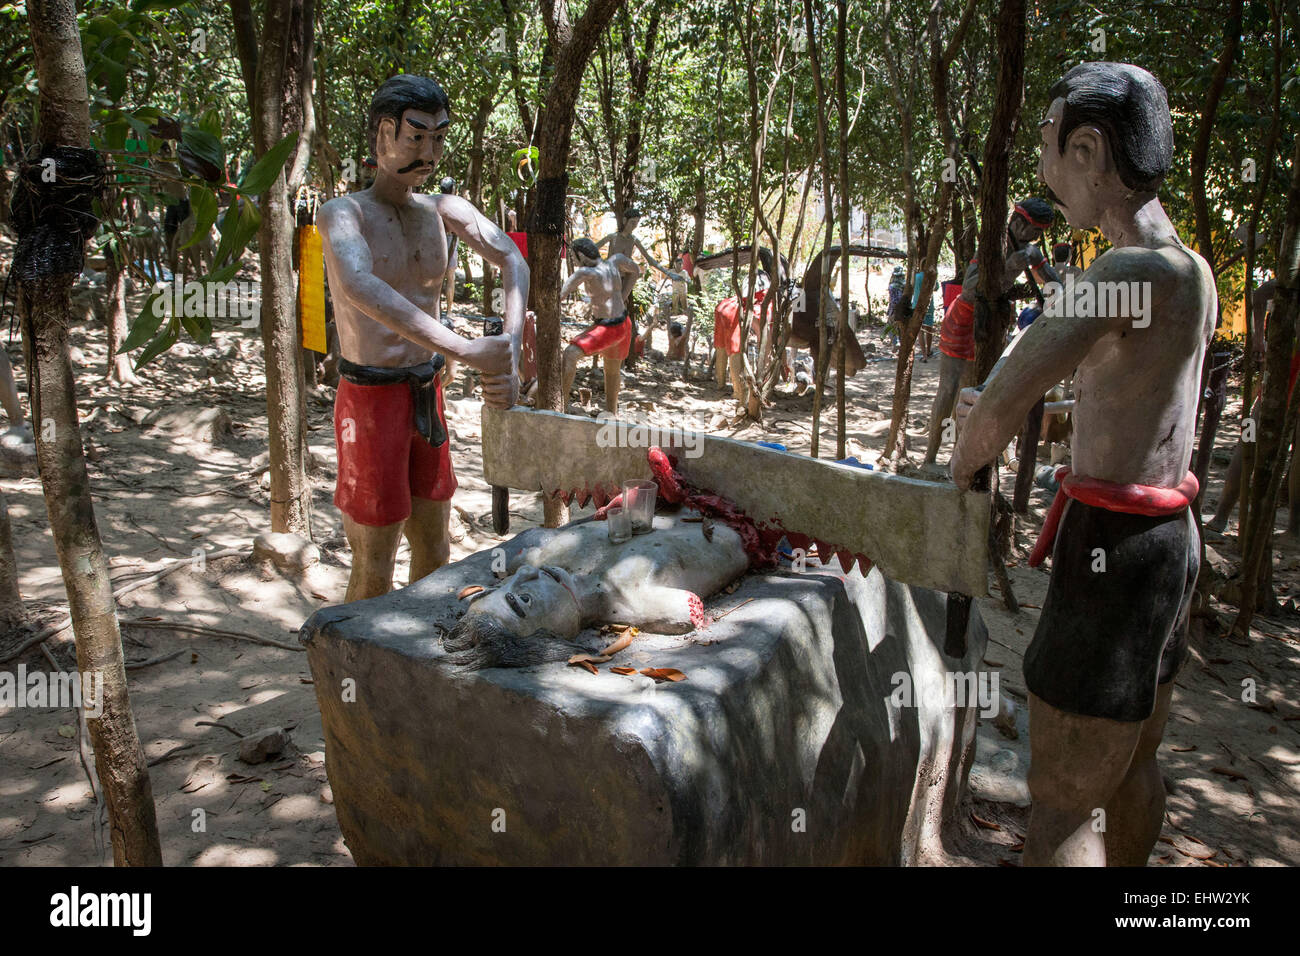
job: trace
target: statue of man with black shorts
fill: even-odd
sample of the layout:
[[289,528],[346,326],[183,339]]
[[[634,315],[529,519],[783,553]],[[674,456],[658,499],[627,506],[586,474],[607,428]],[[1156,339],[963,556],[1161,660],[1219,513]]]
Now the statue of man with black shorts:
[[564,284],[560,294],[561,300],[579,286],[584,286],[590,297],[594,322],[568,345],[563,356],[562,394],[567,401],[582,356],[600,355],[604,369],[606,410],[615,415],[621,382],[621,364],[632,346],[632,325],[624,304],[630,287],[634,285],[641,273],[640,267],[629,257],[615,253],[607,259],[601,257],[598,247],[588,237],[573,241],[572,248],[579,265]]
[[[345,600],[354,601],[390,591],[397,549],[404,533],[411,545],[411,582],[448,562],[450,501],[457,486],[445,427],[440,367],[445,360],[457,360],[481,371],[485,403],[507,409],[517,400],[519,353],[529,278],[528,267],[512,241],[468,202],[452,194],[417,194],[441,158],[449,121],[449,100],[437,81],[405,74],[388,79],[372,97],[369,115],[370,144],[377,172],[370,188],[329,201],[319,212],[327,273],[335,311],[341,355],[335,410],[338,472],[335,501],[340,510],[354,561]],[[448,264],[448,230],[502,273],[506,335],[467,340],[442,325],[440,297]]]
[[1041,123],[1040,178],[1073,229],[1099,228],[1112,246],[1073,283],[1073,301],[1048,288],[1046,308],[980,390],[965,389],[957,413],[965,421],[951,462],[953,479],[961,489],[1014,438],[1033,402],[1076,368],[1073,458],[1030,564],[1052,553],[1051,584],[1023,666],[1030,699],[1032,811],[1023,855],[1027,865],[1144,865],[1161,829],[1166,792],[1155,760],[1170,707],[1174,679],[1185,655],[1188,612],[1198,570],[1199,543],[1189,505],[1197,495],[1196,478],[1189,473],[1202,361],[1217,316],[1215,283],[1206,262],[1182,243],[1156,194],[1172,163],[1173,137],[1165,89],[1151,74],[1130,64],[1086,63],[1072,69],[1051,89],[1051,106]]

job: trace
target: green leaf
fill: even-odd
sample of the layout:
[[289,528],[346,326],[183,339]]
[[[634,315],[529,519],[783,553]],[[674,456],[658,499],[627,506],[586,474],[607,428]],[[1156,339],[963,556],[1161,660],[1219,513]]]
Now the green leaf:
[[180,324],[176,316],[173,316],[164,330],[152,340],[141,354],[135,366],[137,372],[159,355],[166,351],[175,344],[179,337]]
[[206,111],[199,121],[199,128],[216,138],[220,138],[222,134],[222,122],[220,113],[217,109],[213,108]]
[[214,262],[225,262],[228,258],[237,264],[248,242],[257,231],[260,224],[260,213],[255,204],[247,196],[234,200],[222,219],[221,236]]
[[181,143],[185,146],[199,158],[208,162],[219,170],[224,168],[225,163],[224,150],[220,140],[214,135],[199,127],[186,124],[183,128]]
[[181,248],[187,248],[202,240],[208,236],[217,216],[218,210],[218,203],[215,194],[210,190],[204,187],[195,185],[189,188],[189,199],[192,210],[196,218],[196,224],[194,233],[191,237]]
[[285,137],[262,156],[246,174],[239,188],[239,192],[251,195],[259,195],[265,192],[275,181],[281,169],[294,148],[298,134],[294,132]]
[[205,314],[194,316],[181,315],[180,321],[193,340],[200,345],[206,344],[211,340],[212,329],[211,318]]
[[133,350],[145,344],[155,333],[161,325],[165,315],[156,315],[153,308],[154,301],[160,297],[160,292],[153,292],[147,298],[140,312],[134,321],[126,338],[119,347],[119,351],[125,353]]

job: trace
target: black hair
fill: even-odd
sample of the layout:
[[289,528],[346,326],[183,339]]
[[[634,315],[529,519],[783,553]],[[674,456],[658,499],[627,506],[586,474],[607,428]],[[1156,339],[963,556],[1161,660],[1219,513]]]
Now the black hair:
[[598,248],[590,238],[584,237],[572,241],[571,247],[576,255],[593,260],[599,260],[601,257]]
[[625,222],[630,219],[635,218],[640,218],[642,215],[641,210],[637,207],[633,206],[625,209],[623,215],[623,221]]
[[1026,197],[1015,204],[1031,216],[1034,223],[1051,223],[1056,213],[1051,203],[1041,197]]
[[1068,263],[1072,255],[1072,245],[1068,242],[1061,242],[1054,245],[1052,248],[1053,261],[1057,263]]
[[1074,67],[1049,90],[1049,99],[1064,98],[1065,102],[1058,138],[1058,149],[1064,154],[1069,134],[1081,125],[1094,125],[1103,132],[1111,149],[1121,181],[1131,189],[1141,192],[1155,192],[1172,165],[1173,139],[1171,120],[1165,88],[1150,72],[1131,64],[1092,62]]
[[456,184],[455,179],[449,176],[443,178],[440,182],[439,188],[442,194],[454,194],[456,190]]
[[443,647],[448,653],[451,662],[468,670],[523,667],[567,659],[575,649],[568,641],[548,630],[541,629],[522,637],[512,633],[490,615],[470,612],[463,615],[443,640]]
[[450,112],[449,98],[440,85],[432,78],[399,73],[385,81],[374,94],[369,107],[368,135],[371,154],[376,153],[376,140],[380,121],[384,118],[392,118],[396,128],[406,110],[414,109],[436,115],[441,109]]

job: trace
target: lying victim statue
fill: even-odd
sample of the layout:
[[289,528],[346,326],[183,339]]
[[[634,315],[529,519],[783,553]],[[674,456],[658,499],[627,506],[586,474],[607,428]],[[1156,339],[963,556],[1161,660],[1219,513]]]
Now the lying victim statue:
[[706,623],[702,599],[716,593],[744,574],[751,564],[739,533],[720,521],[715,523],[687,507],[673,514],[656,516],[652,533],[636,536],[621,544],[609,543],[606,523],[594,520],[558,529],[535,528],[527,532],[532,542],[507,565],[508,578],[470,597],[471,606],[443,641],[454,662],[469,668],[520,667],[565,659],[575,651],[570,641],[586,627],[608,623],[630,624],[654,633],[686,633]]

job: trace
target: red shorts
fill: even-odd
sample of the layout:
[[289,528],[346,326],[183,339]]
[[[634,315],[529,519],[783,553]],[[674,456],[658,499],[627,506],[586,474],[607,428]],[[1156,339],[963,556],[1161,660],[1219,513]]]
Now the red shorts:
[[[342,378],[337,389],[334,417],[338,463],[335,504],[343,513],[361,525],[384,526],[403,521],[410,516],[412,496],[433,501],[450,501],[458,485],[452,466],[449,440],[435,449],[415,430],[410,386],[404,383],[388,385],[357,385]],[[446,422],[441,380],[437,384],[438,413]]]
[[606,325],[594,324],[572,340],[571,344],[580,348],[584,355],[590,356],[615,346],[621,346],[618,359],[623,360],[628,356],[631,345],[631,322],[626,316],[623,321],[616,325]]

